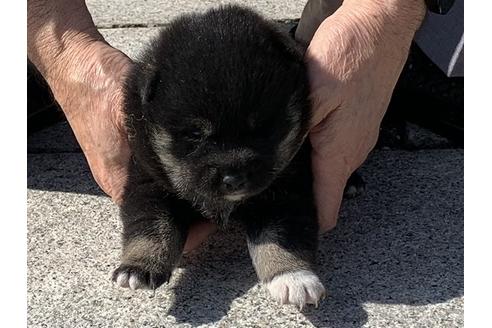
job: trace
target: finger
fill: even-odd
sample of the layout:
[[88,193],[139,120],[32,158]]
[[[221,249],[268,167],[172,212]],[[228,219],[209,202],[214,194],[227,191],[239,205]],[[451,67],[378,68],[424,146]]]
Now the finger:
[[186,242],[184,248],[184,252],[188,252],[196,248],[207,239],[209,235],[213,234],[217,229],[217,225],[205,221],[204,221],[193,224],[190,228]]
[[338,214],[343,196],[343,192],[348,178],[347,170],[342,161],[330,160],[317,151],[313,151],[312,160],[312,166],[314,178],[313,183],[313,187],[318,214],[318,219],[320,227],[320,232],[323,233],[333,229],[337,225]]
[[311,118],[309,123],[310,125],[310,129],[320,125],[331,114],[336,110],[340,108],[341,102],[339,92],[335,83],[330,83],[326,81],[324,86],[312,90],[310,97],[312,108]]

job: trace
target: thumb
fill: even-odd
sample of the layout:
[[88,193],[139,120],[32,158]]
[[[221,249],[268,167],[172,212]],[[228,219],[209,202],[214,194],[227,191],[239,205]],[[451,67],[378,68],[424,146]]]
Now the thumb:
[[342,200],[345,186],[349,175],[347,167],[342,161],[330,160],[320,152],[313,150],[312,159],[313,183],[313,187],[320,229],[320,234],[333,229],[337,225],[338,214]]

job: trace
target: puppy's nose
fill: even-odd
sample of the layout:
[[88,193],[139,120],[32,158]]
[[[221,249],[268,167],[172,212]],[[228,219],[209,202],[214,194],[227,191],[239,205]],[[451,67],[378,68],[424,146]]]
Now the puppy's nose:
[[238,173],[234,174],[225,174],[222,179],[222,183],[223,187],[226,192],[234,192],[240,190],[244,188],[246,184],[246,179],[245,175]]

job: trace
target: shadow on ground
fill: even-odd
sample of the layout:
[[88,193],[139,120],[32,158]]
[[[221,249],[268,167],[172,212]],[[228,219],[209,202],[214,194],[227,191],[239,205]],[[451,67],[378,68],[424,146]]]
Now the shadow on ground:
[[27,188],[37,190],[62,192],[93,195],[105,195],[95,182],[84,156],[82,153],[54,153],[32,154],[28,154],[27,167]]
[[27,151],[27,187],[34,190],[53,191],[93,195],[105,195],[96,183],[91,173],[88,165],[67,122],[61,122],[54,126],[37,132],[28,136]]
[[219,232],[206,247],[185,257],[181,266],[187,269],[179,278],[173,289],[175,300],[168,312],[179,322],[188,323],[195,326],[217,322],[227,315],[233,301],[248,292],[256,283],[257,279],[247,251],[247,247],[244,237],[237,228],[233,231]]
[[463,197],[462,166],[459,159],[452,165],[445,165],[455,169],[451,171],[440,171],[441,163],[429,161],[411,165],[416,169],[399,171],[397,163],[386,162],[378,168],[378,173],[371,177],[371,170],[366,170],[365,174],[370,186],[368,195],[346,203],[342,212],[339,225],[334,232],[323,238],[320,251],[321,276],[331,294],[317,311],[311,311],[305,314],[316,327],[361,327],[367,322],[367,314],[361,305],[365,303],[423,305],[441,303],[463,295]]

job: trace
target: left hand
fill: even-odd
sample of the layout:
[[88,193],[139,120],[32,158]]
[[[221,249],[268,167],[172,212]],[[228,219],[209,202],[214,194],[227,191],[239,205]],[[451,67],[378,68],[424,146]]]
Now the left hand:
[[316,32],[306,52],[306,57],[310,78],[313,109],[310,137],[313,149],[312,156],[312,166],[314,178],[314,189],[321,231],[325,232],[335,227],[345,185],[348,178],[364,161],[369,153],[377,142],[380,124],[387,108],[394,88],[408,55],[409,48],[415,32],[424,16],[425,8],[423,0],[392,0],[384,2],[372,0],[353,1],[345,0],[341,8],[323,22]]

